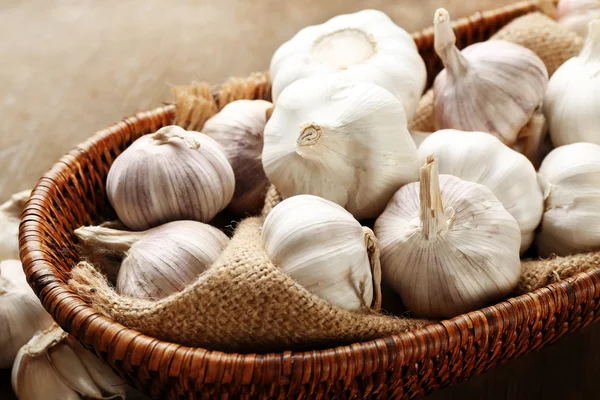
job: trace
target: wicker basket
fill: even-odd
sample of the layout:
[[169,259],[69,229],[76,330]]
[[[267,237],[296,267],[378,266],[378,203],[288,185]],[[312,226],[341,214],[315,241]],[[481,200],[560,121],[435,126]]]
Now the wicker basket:
[[[173,399],[201,397],[246,398],[364,397],[377,398],[412,398],[458,382],[472,375],[481,373],[500,363],[540,347],[590,323],[600,317],[600,269],[585,273],[516,298],[408,333],[353,345],[317,351],[262,354],[226,354],[164,342],[138,333],[101,316],[81,300],[66,284],[70,270],[77,260],[73,228],[115,215],[105,196],[104,184],[111,162],[136,139],[174,121],[175,106],[165,106],[149,112],[140,113],[98,133],[64,157],[39,181],[25,211],[20,232],[21,257],[29,280],[45,307],[64,329],[76,337],[136,387],[154,396]],[[534,2],[525,2],[494,11],[481,13],[455,22],[458,41],[461,46],[484,40],[514,18],[538,9]],[[269,83],[265,75],[255,75],[247,79],[230,80],[212,95],[208,92],[207,105],[215,110],[238,98],[269,98]],[[413,35],[428,66],[429,77],[434,77],[440,68],[439,60],[434,56],[432,29]]]

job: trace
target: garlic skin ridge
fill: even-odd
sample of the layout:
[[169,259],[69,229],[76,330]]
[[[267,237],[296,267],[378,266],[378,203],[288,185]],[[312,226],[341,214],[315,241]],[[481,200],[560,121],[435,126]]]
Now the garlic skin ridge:
[[143,232],[129,232],[95,226],[81,227],[75,230],[75,234],[84,245],[89,258],[102,264],[101,260],[110,256],[121,257],[122,263],[117,277],[116,290],[123,295],[139,298],[157,299],[182,290],[215,262],[229,241],[228,237],[215,227],[195,221],[174,221]]
[[[380,290],[381,278],[377,240],[370,229],[362,226],[344,209],[335,203],[316,196],[308,195],[298,195],[282,201],[268,215],[264,223],[261,237],[263,246],[273,263],[309,291],[321,298],[345,310],[358,311],[367,309],[374,303],[374,309],[378,310],[381,304],[381,294]],[[374,254],[369,254],[370,246],[377,248]]]
[[10,200],[0,205],[0,260],[9,259],[19,259],[19,254],[18,234],[21,215],[26,203],[30,196],[31,190],[25,190],[12,195]]
[[536,242],[539,255],[546,258],[553,254],[563,256],[600,249],[600,233],[597,228],[600,224],[600,146],[592,143],[575,143],[556,148],[545,158],[538,172],[540,184],[544,193],[545,201],[545,208],[540,231],[537,236]]
[[517,284],[521,269],[519,254],[521,236],[517,222],[503,207],[490,190],[483,185],[466,181],[451,175],[438,175],[435,159],[431,155],[421,170],[421,183],[411,183],[401,188],[394,196],[383,213],[375,222],[375,233],[381,245],[382,280],[400,295],[405,306],[417,315],[432,318],[449,318],[484,306],[509,294]]
[[38,330],[47,328],[54,322],[42,306],[39,300],[27,282],[26,277],[19,260],[5,260],[0,263],[0,369],[10,368],[19,350]]
[[588,30],[588,23],[592,20],[600,17],[600,0],[559,0],[557,7],[557,19],[559,23],[584,38],[587,36]]
[[261,156],[263,148],[263,134],[267,119],[267,111],[273,107],[272,103],[262,100],[237,100],[228,104],[218,113],[206,121],[202,129],[203,133],[214,139],[222,147],[235,174],[235,192],[229,205],[230,209],[239,214],[254,214],[262,207],[269,183],[262,166]]
[[600,24],[600,18],[589,22],[589,33],[582,50],[579,56],[572,58],[559,67],[550,80],[544,105],[544,113],[549,123],[550,135],[552,142],[556,147],[579,142],[587,142],[600,144]]
[[270,66],[270,76],[273,83],[272,92],[273,100],[277,102],[282,91],[295,81],[310,77],[334,74],[348,80],[373,83],[389,91],[402,102],[409,119],[414,115],[421,95],[425,87],[427,76],[426,67],[410,34],[398,26],[383,12],[375,10],[365,10],[350,14],[339,15],[322,24],[307,27],[301,30],[291,39],[279,47],[273,55]]
[[519,225],[521,233],[521,253],[525,252],[533,243],[535,230],[540,223],[544,209],[544,201],[542,192],[538,185],[536,170],[530,161],[523,155],[507,147],[498,139],[494,136],[483,132],[467,132],[455,130],[440,130],[428,136],[421,144],[418,149],[420,163],[425,163],[428,156],[433,153],[438,163],[439,173],[452,175],[467,181],[481,184],[489,188],[506,209],[516,220]]
[[44,331],[40,331],[24,346],[20,349],[14,364],[11,378],[13,389],[20,400],[56,399],[67,400],[78,400],[83,398],[102,399],[125,398],[125,383],[112,370],[55,324]]
[[135,230],[145,230],[173,220],[193,220],[207,222],[228,205],[234,193],[235,183],[234,173],[221,147],[211,138],[199,132],[187,131],[177,126],[166,126],[151,134],[145,135],[138,139],[114,160],[108,174],[106,184],[107,197],[120,219],[128,228]]
[[438,9],[434,19],[435,41],[435,50],[442,60],[445,68],[435,79],[433,88],[434,92],[434,101],[435,129],[457,129],[465,131],[479,131],[488,132],[496,136],[506,145],[514,148],[533,160],[545,135],[545,124],[527,124],[534,117],[543,118],[541,111],[548,80],[548,74],[545,64],[534,52],[520,45],[500,40],[494,40],[472,44],[461,51],[455,46],[456,39],[448,12],[443,9]]
[[284,198],[300,194],[310,194],[322,197],[343,206],[358,219],[373,218],[380,214],[395,191],[403,185],[418,178],[418,168],[416,147],[407,129],[407,121],[401,103],[387,91],[374,84],[359,82],[350,82],[338,77],[317,77],[293,82],[281,95],[272,115],[265,128],[265,140],[262,157],[265,173]]

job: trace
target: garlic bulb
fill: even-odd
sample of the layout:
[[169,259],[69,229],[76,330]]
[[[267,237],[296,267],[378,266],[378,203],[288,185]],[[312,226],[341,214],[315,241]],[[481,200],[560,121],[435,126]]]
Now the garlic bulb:
[[229,207],[235,212],[242,214],[255,212],[262,207],[269,183],[262,166],[261,156],[263,147],[263,134],[267,118],[267,110],[273,107],[272,103],[262,100],[238,100],[228,104],[218,113],[207,121],[203,128],[203,132],[217,141],[224,151],[233,169],[235,176],[235,191]]
[[418,315],[434,318],[450,317],[479,308],[510,293],[517,283],[520,275],[519,251],[521,236],[517,222],[503,207],[490,190],[483,185],[466,181],[451,175],[438,175],[437,166],[433,156],[429,156],[426,165],[421,168],[421,182],[406,185],[395,194],[385,211],[376,221],[375,232],[381,244],[381,257],[383,280],[400,295],[405,306]]
[[338,77],[322,77],[296,81],[283,92],[265,129],[265,141],[262,157],[265,173],[284,198],[300,194],[313,194],[334,202],[344,207],[358,219],[376,217],[383,209],[395,191],[403,185],[417,179],[418,171],[416,147],[407,129],[406,117],[400,102],[387,91],[374,84],[347,81]]
[[0,263],[0,369],[10,368],[18,351],[33,335],[37,330],[44,329],[52,324],[52,318],[46,312],[33,291],[28,284],[20,262],[16,260],[5,260]]
[[0,260],[5,259],[19,258],[19,253],[18,234],[21,215],[26,203],[30,196],[31,191],[27,190],[12,195],[10,200],[0,205]]
[[94,226],[82,227],[75,230],[75,234],[80,241],[84,243],[85,256],[102,265],[102,259],[112,256],[120,257],[122,261],[116,284],[117,291],[124,295],[141,298],[160,298],[181,290],[214,263],[229,240],[227,236],[219,230],[209,225],[194,221],[176,221],[142,232],[129,232]]
[[[298,195],[282,201],[268,215],[264,223],[262,233],[262,243],[272,262],[312,293],[343,309],[354,311],[370,307],[373,302],[377,310],[381,304],[380,283],[380,270],[377,241],[370,229],[362,226],[348,212],[338,205],[322,198],[310,195]],[[376,251],[370,256],[370,248]]]
[[64,400],[124,398],[126,385],[112,370],[55,324],[48,329],[39,332],[19,351],[13,367],[12,376],[12,383],[13,389],[20,400],[59,399]]
[[543,62],[534,52],[520,45],[500,40],[495,40],[477,43],[459,51],[455,44],[456,40],[447,10],[438,9],[434,19],[435,41],[435,50],[442,60],[446,68],[434,80],[434,109],[436,130],[449,128],[467,131],[480,131],[492,133],[509,147],[517,146],[522,153],[529,157],[535,153],[545,134],[544,124],[534,124],[535,131],[531,131],[532,126],[528,125],[529,120],[541,109],[548,80],[547,70]]
[[489,188],[506,209],[515,219],[519,225],[521,233],[521,252],[527,251],[534,239],[534,232],[539,224],[542,217],[544,200],[537,182],[537,174],[531,162],[523,155],[505,146],[495,136],[481,132],[466,132],[454,130],[441,130],[430,135],[423,141],[418,150],[420,162],[424,163],[430,154],[435,154],[439,167],[439,173],[453,175],[464,180],[481,184]]
[[375,10],[364,10],[356,13],[337,16],[322,24],[304,28],[275,52],[271,61],[270,74],[273,83],[272,92],[273,99],[277,100],[284,89],[297,80],[314,76],[321,76],[335,73],[348,80],[373,83],[389,91],[401,101],[410,120],[414,113],[426,83],[426,67],[411,36],[405,31],[392,22],[386,14]]
[[207,222],[227,206],[233,195],[235,184],[234,174],[225,154],[218,144],[211,138],[198,132],[189,132],[177,126],[166,126],[151,134],[145,135],[138,139],[115,160],[109,171],[106,184],[107,195],[120,220],[132,230],[142,230],[157,226],[166,222],[189,219]]
[[540,256],[547,257],[553,254],[563,256],[600,249],[600,231],[598,227],[600,223],[600,146],[592,143],[576,143],[554,149],[544,160],[539,170],[539,179],[545,198],[545,209],[540,230],[536,242]]
[[579,142],[588,142],[600,144],[600,46],[600,18],[589,23],[589,33],[584,46],[579,56],[572,58],[559,67],[550,80],[544,106],[544,112],[549,122],[550,134],[553,145],[558,146]]
[[587,35],[589,22],[594,19],[600,17],[600,0],[559,0],[557,8],[557,16],[558,22],[579,35],[585,38]]

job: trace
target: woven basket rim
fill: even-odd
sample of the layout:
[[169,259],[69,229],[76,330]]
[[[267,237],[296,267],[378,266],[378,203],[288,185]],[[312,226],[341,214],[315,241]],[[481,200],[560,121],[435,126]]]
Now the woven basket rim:
[[[438,348],[440,341],[450,341],[452,335],[448,332],[456,330],[455,326],[463,327],[459,333],[464,338],[475,336],[473,321],[486,319],[486,315],[499,310],[510,319],[512,310],[520,306],[526,306],[527,300],[533,301],[542,307],[551,307],[554,301],[553,293],[558,290],[577,291],[592,287],[591,281],[594,277],[600,280],[600,267],[590,271],[578,273],[574,276],[528,293],[507,299],[499,303],[426,326],[409,332],[396,334],[385,338],[377,339],[319,350],[260,353],[227,353],[200,348],[189,347],[156,339],[122,325],[122,335],[132,334],[149,345],[161,344],[167,346],[176,346],[179,350],[187,352],[192,351],[204,357],[212,358],[216,361],[223,362],[223,356],[235,357],[239,363],[239,356],[252,363],[247,357],[259,354],[265,356],[283,353],[289,357],[299,356],[324,357],[334,350],[352,353],[356,346],[378,347],[385,346],[391,341],[401,348],[407,349],[412,347],[414,352],[419,352],[418,346],[424,346],[429,350]],[[51,262],[43,257],[43,252],[37,241],[32,241],[32,236],[51,234],[36,222],[27,218],[36,213],[34,205],[48,201],[53,177],[60,174],[79,161],[86,149],[96,146],[102,140],[112,139],[121,133],[115,130],[115,132],[100,131],[71,151],[52,167],[40,180],[34,189],[25,209],[20,230],[21,256],[28,281],[42,301],[44,306],[63,327],[66,323],[64,315],[56,315],[53,311],[51,301],[60,293],[66,293],[70,302],[69,307],[80,312],[91,312],[99,316],[90,323],[100,328],[106,323],[120,325],[111,319],[100,314],[85,302],[59,277],[54,274]],[[136,113],[132,118],[143,119],[153,115],[172,114],[175,106],[167,105],[148,112]],[[44,263],[47,273],[40,277],[33,276],[31,266],[35,262]],[[52,296],[41,296],[41,289],[45,287],[54,292]],[[119,123],[113,125],[107,131],[112,131],[130,118],[126,118]],[[40,254],[39,258],[32,258],[31,254]],[[600,300],[600,293],[594,297]],[[42,287],[37,286],[42,281]]]

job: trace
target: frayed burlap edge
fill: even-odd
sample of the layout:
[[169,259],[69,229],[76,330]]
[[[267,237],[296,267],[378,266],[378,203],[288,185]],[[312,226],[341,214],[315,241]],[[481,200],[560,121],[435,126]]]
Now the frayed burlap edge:
[[338,308],[310,293],[271,263],[261,245],[260,234],[263,219],[256,217],[241,222],[228,246],[214,265],[183,291],[157,301],[139,300],[118,295],[103,276],[88,263],[80,263],[72,272],[71,287],[98,312],[126,326],[153,337],[186,345],[228,351],[272,351],[289,349],[312,348],[327,345],[338,345],[378,338],[412,330],[427,325],[430,321],[383,316],[372,311],[351,312]]

